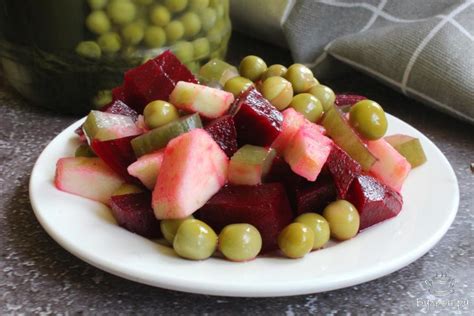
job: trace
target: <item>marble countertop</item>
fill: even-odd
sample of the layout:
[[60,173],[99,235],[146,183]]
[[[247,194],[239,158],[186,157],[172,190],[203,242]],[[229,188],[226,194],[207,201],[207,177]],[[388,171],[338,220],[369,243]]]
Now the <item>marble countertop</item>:
[[[470,170],[470,163],[474,161],[474,127],[444,115],[405,97],[361,74],[355,74],[329,83],[337,91],[356,91],[380,102],[386,110],[417,128],[432,140],[448,158],[458,178],[461,196],[457,217],[448,232],[436,246],[421,258],[403,269],[382,278],[353,287],[319,294],[274,298],[239,298],[217,297],[182,293],[146,286],[108,274],[76,258],[54,242],[40,226],[33,214],[28,197],[28,181],[33,164],[41,151],[55,135],[79,118],[33,107],[0,81],[0,109],[2,117],[0,125],[0,314],[40,313],[63,314],[154,314],[177,315],[199,314],[218,315],[238,314],[257,315],[348,314],[472,314],[474,310],[474,256],[473,237],[474,175]],[[231,41],[228,59],[234,63],[247,54],[256,54],[265,58],[268,63],[288,64],[292,62],[288,52],[236,34]],[[431,296],[424,286],[425,282],[441,272],[455,279],[454,292],[441,299]]]

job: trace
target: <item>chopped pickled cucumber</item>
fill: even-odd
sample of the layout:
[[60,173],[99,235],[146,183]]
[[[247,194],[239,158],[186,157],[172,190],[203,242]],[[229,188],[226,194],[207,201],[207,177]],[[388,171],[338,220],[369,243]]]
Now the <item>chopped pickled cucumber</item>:
[[376,159],[369,151],[364,143],[352,128],[339,110],[333,105],[331,105],[323,117],[322,124],[327,131],[327,134],[332,138],[334,142],[350,155],[353,159],[360,163],[360,164],[365,171],[368,171],[376,161]]
[[202,128],[202,123],[200,119],[199,114],[195,113],[181,118],[180,119],[169,123],[165,125],[154,129],[142,135],[135,138],[131,142],[133,149],[137,157],[138,157],[165,147],[171,139],[172,139],[195,128]]
[[104,141],[118,138],[132,135],[137,129],[135,123],[131,117],[109,113],[94,110],[89,113],[83,126],[83,130],[86,136],[89,140],[94,139]]
[[263,178],[268,172],[276,155],[276,151],[273,149],[250,145],[243,145],[232,157],[229,165],[228,178],[230,183],[240,185],[256,185],[261,183]]
[[75,157],[96,157],[96,155],[89,145],[87,144],[80,144],[76,149],[75,153]]
[[407,159],[410,164],[412,168],[414,168],[421,165],[427,161],[427,159],[422,146],[419,139],[407,135],[398,134],[385,137],[385,140],[391,145],[403,156]]
[[239,76],[239,73],[236,67],[225,62],[219,59],[213,59],[209,61],[209,62],[202,66],[199,72],[201,79],[207,83],[217,83],[223,87],[228,80],[233,78]]

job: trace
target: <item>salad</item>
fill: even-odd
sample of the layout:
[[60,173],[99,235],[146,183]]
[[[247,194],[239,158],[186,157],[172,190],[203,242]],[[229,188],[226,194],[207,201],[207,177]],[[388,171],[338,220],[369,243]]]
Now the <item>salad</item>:
[[387,120],[381,105],[362,96],[343,94],[336,95],[330,88],[320,84],[308,68],[301,64],[268,66],[257,56],[246,56],[237,68],[221,60],[214,59],[202,66],[197,77],[177,59],[173,52],[167,51],[155,58],[125,73],[123,84],[113,89],[113,101],[99,111],[91,111],[81,128],[76,131],[82,142],[74,156],[59,159],[56,166],[55,186],[60,190],[107,204],[118,224],[131,232],[150,238],[164,238],[180,257],[195,260],[207,259],[218,252],[231,261],[248,261],[263,253],[275,252],[290,258],[301,258],[310,252],[324,247],[330,238],[341,241],[352,238],[364,229],[398,215],[403,205],[401,188],[411,169],[424,163],[426,159],[419,140],[404,134],[386,136]]

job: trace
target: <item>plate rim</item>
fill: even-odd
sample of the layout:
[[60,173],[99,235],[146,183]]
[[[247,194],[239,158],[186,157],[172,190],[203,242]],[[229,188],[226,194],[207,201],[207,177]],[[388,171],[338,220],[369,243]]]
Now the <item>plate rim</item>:
[[29,197],[35,216],[40,224],[50,237],[64,249],[76,257],[89,264],[104,271],[129,280],[156,287],[190,293],[219,296],[244,297],[274,297],[312,294],[340,289],[371,281],[390,274],[410,264],[420,258],[436,245],[446,233],[454,221],[459,208],[460,195],[457,177],[449,161],[439,148],[422,132],[400,119],[387,113],[389,121],[394,120],[415,130],[424,138],[437,153],[443,164],[449,167],[446,172],[453,181],[454,196],[450,204],[452,211],[435,233],[403,256],[391,260],[388,265],[380,265],[370,268],[371,272],[363,271],[369,268],[362,269],[363,273],[358,273],[351,277],[342,279],[323,286],[314,287],[305,282],[291,289],[274,288],[264,290],[247,288],[243,289],[238,286],[228,287],[218,286],[214,287],[206,286],[197,287],[193,282],[182,281],[164,276],[160,276],[160,280],[150,280],[143,276],[134,275],[120,269],[106,264],[99,259],[92,258],[75,245],[62,238],[49,224],[41,211],[35,195],[35,180],[41,168],[39,163],[47,152],[48,147],[66,133],[72,132],[84,121],[85,117],[72,123],[54,137],[44,148],[36,160],[30,176],[29,187]]

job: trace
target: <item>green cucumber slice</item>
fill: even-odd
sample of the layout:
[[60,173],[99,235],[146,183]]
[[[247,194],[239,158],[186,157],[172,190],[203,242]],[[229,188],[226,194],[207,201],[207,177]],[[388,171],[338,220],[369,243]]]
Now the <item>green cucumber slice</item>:
[[385,137],[385,140],[397,150],[401,155],[405,157],[410,164],[412,168],[414,168],[421,165],[427,161],[427,159],[422,146],[419,139],[407,135],[398,134]]
[[363,170],[368,171],[377,160],[376,157],[371,154],[365,144],[349,124],[347,120],[345,119],[344,114],[333,105],[332,105],[324,115],[322,123],[326,130],[328,135],[333,139],[333,141],[345,151],[362,166]]
[[173,121],[165,125],[154,129],[146,133],[135,138],[131,142],[131,144],[136,156],[139,157],[145,154],[153,152],[166,146],[170,140],[195,128],[202,128],[202,123],[198,113],[196,113],[191,115],[185,116],[175,121]]
[[132,118],[127,116],[92,110],[89,114],[83,126],[83,130],[86,136],[89,140],[96,139],[102,141],[104,141],[124,137],[134,135],[132,134],[137,134],[137,128]]
[[225,85],[226,81],[239,75],[237,68],[219,59],[213,59],[209,61],[209,62],[202,66],[199,72],[200,78],[203,81],[208,84],[217,84],[222,87]]

